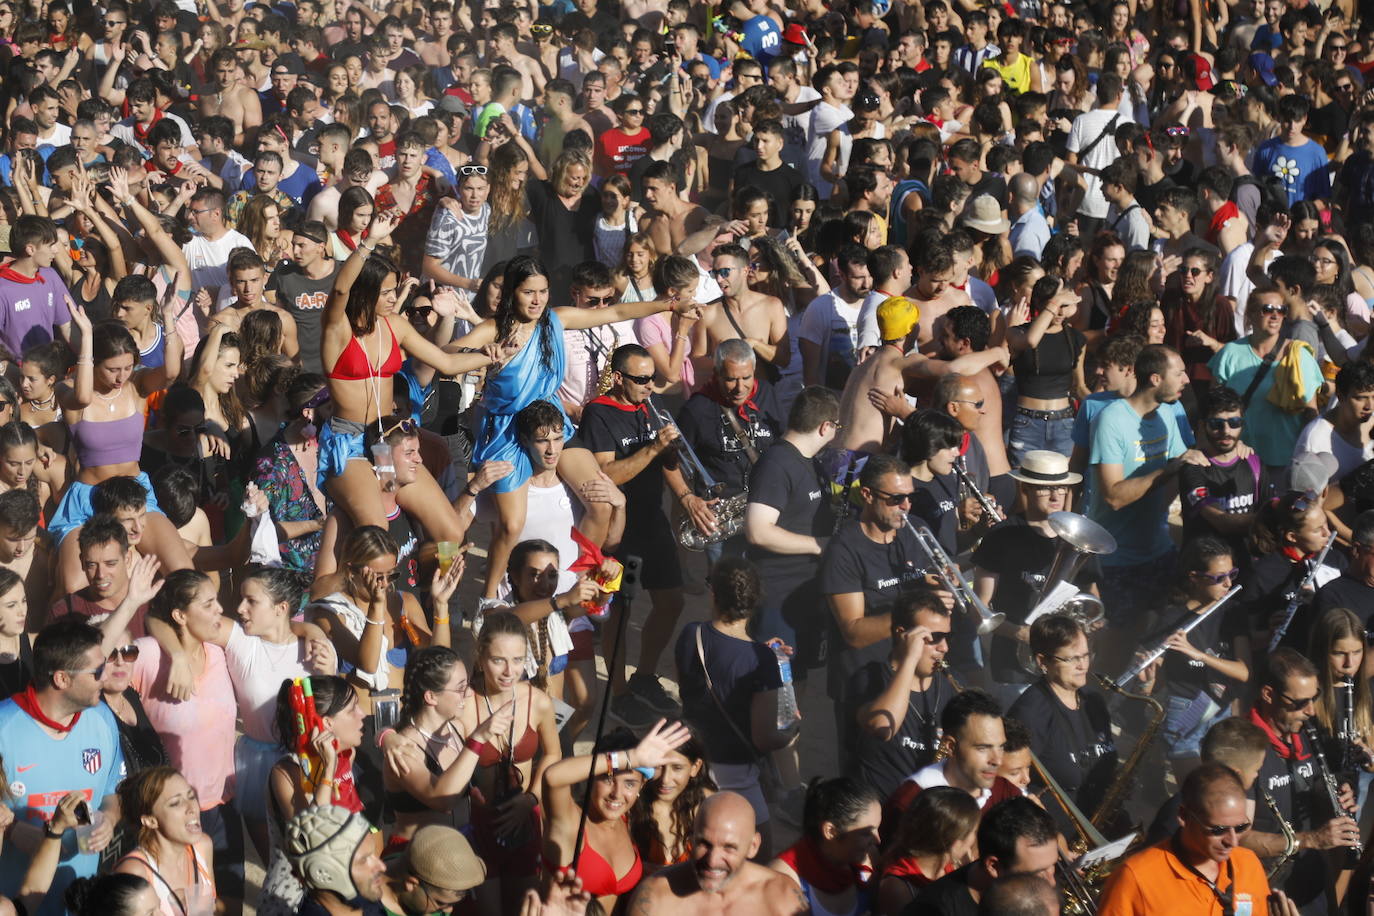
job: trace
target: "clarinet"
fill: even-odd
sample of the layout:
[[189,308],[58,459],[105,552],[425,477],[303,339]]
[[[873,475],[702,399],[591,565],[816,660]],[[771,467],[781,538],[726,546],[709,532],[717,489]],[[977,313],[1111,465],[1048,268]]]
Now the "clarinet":
[[1355,681],[1347,680],[1333,684],[1338,708],[1337,725],[1337,739],[1342,749],[1340,770],[1342,774],[1356,774],[1369,764],[1369,754],[1359,743],[1360,733],[1355,722]]
[[[1345,809],[1339,799],[1339,788],[1335,777],[1328,764],[1321,746],[1321,740],[1314,724],[1309,720],[1303,727],[1304,740],[1308,743],[1331,809],[1333,817],[1347,816],[1353,818],[1353,814]],[[1357,836],[1356,845],[1346,848],[1344,869],[1352,869],[1358,866],[1363,854],[1363,847]]]

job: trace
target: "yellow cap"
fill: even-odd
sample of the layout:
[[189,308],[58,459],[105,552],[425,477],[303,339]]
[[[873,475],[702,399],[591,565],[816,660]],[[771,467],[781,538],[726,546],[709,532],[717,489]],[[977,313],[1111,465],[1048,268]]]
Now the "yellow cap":
[[904,339],[919,323],[920,311],[915,302],[904,296],[894,296],[888,298],[879,305],[876,312],[880,339],[885,342]]

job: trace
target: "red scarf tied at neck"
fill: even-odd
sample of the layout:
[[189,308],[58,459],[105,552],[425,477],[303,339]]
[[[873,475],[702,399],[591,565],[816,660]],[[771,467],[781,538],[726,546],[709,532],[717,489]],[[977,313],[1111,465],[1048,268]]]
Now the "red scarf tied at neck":
[[609,395],[603,395],[591,400],[588,404],[598,404],[608,406],[626,413],[642,412],[648,414],[648,407],[647,403],[643,403],[635,405],[623,403],[615,399]]
[[81,718],[81,712],[75,713],[68,724],[64,725],[48,717],[40,707],[34,686],[30,685],[24,691],[13,696],[15,703],[41,725],[64,734],[71,732]]
[[871,869],[846,863],[833,863],[823,856],[812,840],[804,838],[779,855],[779,859],[790,866],[802,879],[824,893],[840,893],[858,884],[865,883],[871,875]]
[[14,262],[10,261],[0,266],[0,279],[22,284],[47,283],[39,270],[35,269],[35,274],[31,277],[21,274],[13,268]]
[[[734,406],[729,395],[723,391],[717,378],[713,376],[709,382],[703,389],[703,393],[720,406],[727,408]],[[743,403],[736,408],[739,416],[747,426],[752,421],[746,409],[751,409],[757,413],[760,409],[754,400],[759,390],[759,381],[755,379],[749,394]]]

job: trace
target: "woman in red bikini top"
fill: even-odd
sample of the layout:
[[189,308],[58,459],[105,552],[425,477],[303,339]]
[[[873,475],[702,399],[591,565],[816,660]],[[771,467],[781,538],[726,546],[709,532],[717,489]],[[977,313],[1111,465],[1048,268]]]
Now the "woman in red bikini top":
[[[387,526],[377,481],[362,449],[362,427],[393,412],[392,377],[400,371],[406,354],[446,375],[459,375],[492,362],[486,354],[448,352],[421,335],[409,321],[393,319],[393,315],[418,284],[418,278],[403,276],[391,260],[374,252],[394,231],[399,217],[393,213],[377,213],[365,241],[357,246],[339,272],[322,321],[321,354],[333,407],[329,428],[321,431],[321,484],[357,525]],[[419,519],[434,540],[460,540],[463,529],[460,520],[431,474],[422,467],[417,480],[398,489],[397,501],[404,510]],[[478,316],[463,314],[465,306],[450,289],[433,296],[433,306],[443,315],[455,313],[476,322]]]
[[665,866],[686,861],[690,857],[692,825],[701,802],[718,790],[708,770],[701,740],[694,734],[685,744],[667,754],[667,762],[647,784],[636,805],[633,817],[632,835],[643,860],[646,877]]
[[[577,858],[575,871],[585,890],[598,899],[604,911],[612,914],[618,900],[632,893],[644,875],[642,859],[631,837],[628,817],[647,779],[641,768],[651,771],[669,762],[672,751],[686,743],[692,735],[684,724],[660,721],[636,744],[624,730],[618,730],[598,744],[593,754],[563,759],[547,769],[544,778],[544,800],[547,810],[545,866],[551,869],[569,868]],[[573,787],[586,780],[590,772],[593,778],[581,855],[577,855],[578,830],[583,811],[579,804],[581,791],[574,797]]]
[[478,762],[471,779],[471,840],[499,888],[501,913],[518,912],[524,892],[536,885],[541,844],[541,794],[543,772],[562,756],[550,697],[526,680],[526,661],[531,650],[527,627],[510,611],[486,615],[478,636],[472,683],[473,696],[460,713],[461,731],[470,736],[492,717],[509,707],[503,718],[508,725],[476,747]]

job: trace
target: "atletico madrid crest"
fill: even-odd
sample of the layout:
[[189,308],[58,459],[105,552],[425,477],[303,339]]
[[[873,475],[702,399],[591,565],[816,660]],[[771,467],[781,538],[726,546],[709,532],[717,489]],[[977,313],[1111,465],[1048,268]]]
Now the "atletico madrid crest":
[[94,775],[100,771],[102,762],[102,756],[99,748],[89,748],[82,751],[82,760],[83,768],[88,772]]

